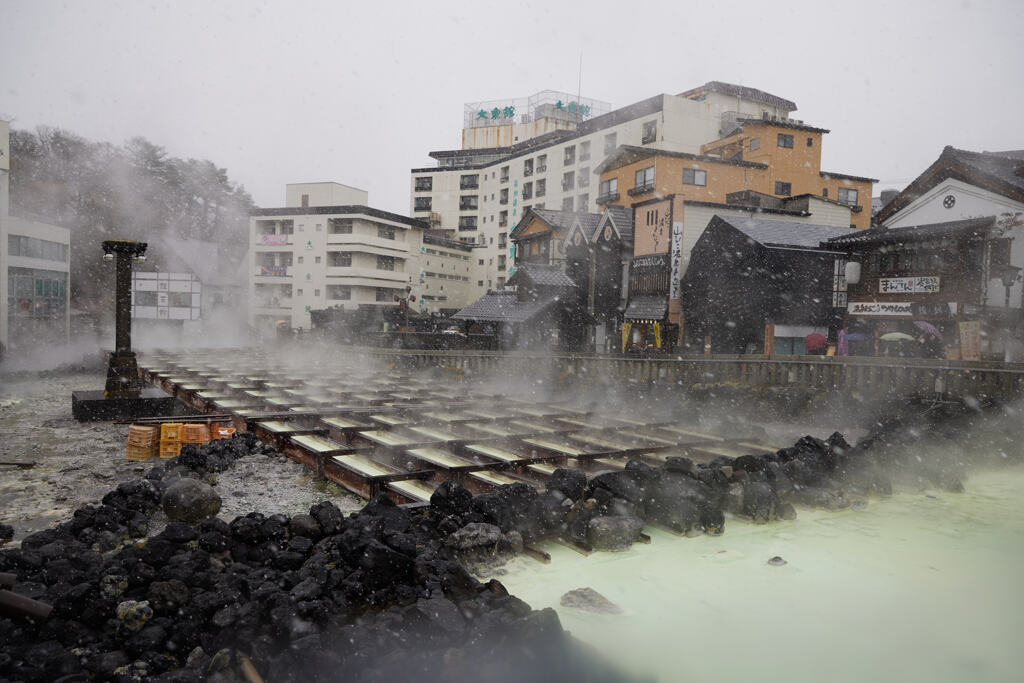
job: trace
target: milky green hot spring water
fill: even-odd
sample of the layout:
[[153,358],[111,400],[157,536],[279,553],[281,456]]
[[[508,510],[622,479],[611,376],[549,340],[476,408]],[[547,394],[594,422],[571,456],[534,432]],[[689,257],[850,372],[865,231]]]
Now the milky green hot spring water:
[[[566,628],[629,671],[668,683],[677,681],[898,682],[956,683],[1024,680],[1024,468],[972,473],[964,493],[900,492],[887,499],[873,500],[863,509],[832,512],[800,508],[797,520],[758,526],[728,518],[724,536],[683,538],[647,527],[653,542],[622,553],[596,553],[586,557],[554,543],[543,546],[553,557],[547,566],[522,556],[509,565],[503,584],[534,608],[554,607]],[[586,586],[594,589],[624,609],[620,615],[598,615],[559,605],[565,591]],[[788,564],[774,567],[766,561],[780,555]]]

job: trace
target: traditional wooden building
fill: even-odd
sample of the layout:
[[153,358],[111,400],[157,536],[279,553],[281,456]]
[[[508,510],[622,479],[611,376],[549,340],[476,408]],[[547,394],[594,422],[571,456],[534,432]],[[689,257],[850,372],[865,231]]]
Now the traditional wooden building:
[[685,340],[692,351],[701,350],[708,340],[713,353],[804,353],[804,338],[812,334],[827,336],[838,327],[842,314],[838,299],[839,283],[834,277],[836,259],[842,255],[838,250],[821,246],[822,242],[851,232],[850,228],[751,218],[714,216],[694,247],[690,266],[681,282],[681,301]]
[[[848,352],[855,355],[901,354],[931,356],[945,355],[950,358],[970,360],[1005,358],[1022,336],[1022,314],[1018,299],[1011,297],[1020,277],[1021,267],[1011,263],[1012,243],[1020,239],[1022,227],[1011,219],[991,216],[926,225],[875,229],[832,239],[825,244],[830,249],[844,251],[848,301],[844,318],[845,337],[849,339]],[[885,343],[886,336],[903,334],[905,343]]]

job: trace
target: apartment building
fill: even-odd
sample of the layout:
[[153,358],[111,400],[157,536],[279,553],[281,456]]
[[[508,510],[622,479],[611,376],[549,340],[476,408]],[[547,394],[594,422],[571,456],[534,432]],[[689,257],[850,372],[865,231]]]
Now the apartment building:
[[410,204],[411,215],[449,233],[455,239],[476,245],[477,261],[482,269],[474,296],[503,285],[511,273],[506,269],[513,256],[507,236],[529,208],[577,212],[596,212],[599,181],[594,170],[622,145],[696,154],[704,144],[733,132],[739,119],[786,120],[797,107],[792,101],[752,88],[713,81],[677,95],[661,94],[604,114],[607,105],[595,100],[584,100],[572,95],[547,91],[530,98],[524,112],[515,107],[479,107],[467,104],[462,149],[430,152],[437,166],[411,169]]
[[34,350],[52,344],[65,345],[69,340],[70,318],[70,230],[29,218],[9,214],[9,176],[10,166],[9,123],[0,120],[0,303],[0,358],[5,350]]
[[426,222],[369,207],[367,192],[335,183],[288,184],[286,191],[286,207],[257,209],[250,217],[249,323],[259,331],[271,331],[282,320],[290,327],[310,329],[310,311],[335,306],[354,309],[361,305],[390,306],[411,294],[413,308],[425,312],[453,312],[470,300],[477,269],[471,245],[449,239],[442,233],[432,232]]

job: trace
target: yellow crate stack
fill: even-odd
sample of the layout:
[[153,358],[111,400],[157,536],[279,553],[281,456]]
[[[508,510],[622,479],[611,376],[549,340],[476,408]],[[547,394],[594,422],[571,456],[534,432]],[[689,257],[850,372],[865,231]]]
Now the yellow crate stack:
[[165,423],[160,426],[160,437],[159,454],[161,458],[172,458],[179,455],[182,444],[182,429],[184,425],[181,423]]
[[155,426],[143,425],[130,425],[127,443],[127,459],[135,461],[145,461],[158,457],[160,453],[159,428]]

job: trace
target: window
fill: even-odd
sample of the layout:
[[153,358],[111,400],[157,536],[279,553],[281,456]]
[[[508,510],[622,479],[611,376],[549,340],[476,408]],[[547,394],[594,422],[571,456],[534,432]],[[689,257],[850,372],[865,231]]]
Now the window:
[[785,148],[793,148],[794,144],[794,139],[793,135],[779,133],[777,137],[777,143],[778,147]]
[[580,143],[579,161],[586,161],[590,159],[591,155],[591,141],[585,141]]
[[590,171],[589,167],[582,167],[579,172],[578,177],[578,187],[583,188],[589,186],[590,175]]
[[533,182],[527,182],[523,184],[522,191],[522,197],[525,201],[525,199],[530,199],[533,195]]
[[575,163],[576,157],[576,149],[575,145],[564,147],[564,158],[563,165],[571,165]]
[[378,238],[391,240],[395,240],[395,228],[388,226],[382,226],[377,227],[377,234]]
[[1004,267],[1010,265],[1011,251],[1011,239],[1005,238],[991,240],[989,243],[989,278],[1000,278]]
[[318,232],[322,232],[323,227],[321,223],[317,223],[315,226],[315,231]]
[[685,184],[701,186],[706,186],[706,171],[694,169],[683,169],[683,183]]
[[525,203],[522,207],[522,213],[524,214],[531,208],[530,205],[525,205]]
[[309,195],[307,194],[302,194],[301,197],[301,207],[306,208],[308,208],[309,204]]
[[563,191],[570,190],[574,187],[575,181],[575,172],[570,171],[563,174],[562,185]]
[[465,195],[460,197],[459,209],[460,211],[473,210],[478,210],[478,195]]
[[610,201],[614,201],[619,198],[617,187],[617,177],[600,182],[599,189],[598,203],[602,203]]
[[536,182],[536,197],[543,197],[546,192],[546,179],[538,179]]
[[751,138],[749,141],[749,151],[755,151],[760,148],[760,138],[758,137],[756,138]]
[[506,248],[507,244],[507,232],[500,232],[498,237],[499,239],[499,245],[498,243],[499,248]]
[[[353,224],[352,219],[336,218],[328,219],[328,229],[330,234],[352,234]],[[428,199],[428,210],[429,208],[429,197]]]
[[546,171],[547,166],[546,162],[547,158],[546,154],[538,156],[536,169],[537,173],[541,173]]
[[432,197],[416,197],[414,201],[414,211],[431,211],[432,207]]
[[782,196],[790,196],[791,192],[791,183],[785,182],[780,182],[776,181],[775,184],[775,194]]
[[499,212],[499,227],[506,227],[508,222],[508,211],[507,210]]
[[459,216],[459,230],[464,231],[477,230],[477,216]]
[[499,276],[497,279],[497,285],[498,289],[502,289],[505,285],[506,279],[504,276]]
[[320,295],[320,289],[314,289],[314,295],[315,297],[319,297]]
[[392,291],[384,288],[377,288],[375,294],[375,300],[378,302],[390,301],[393,300],[393,296]]
[[335,300],[351,300],[351,287],[346,285],[328,285],[327,290],[327,298]]
[[477,189],[479,186],[479,174],[474,174],[472,175],[462,175],[460,178],[460,189]]
[[562,200],[562,211],[568,211],[570,212],[574,210],[574,201],[573,197],[567,197]]
[[806,144],[809,148],[813,146],[813,137],[807,137],[806,140]]
[[330,258],[330,265],[333,267],[351,267],[352,263],[352,256],[350,252],[330,252],[329,256]]
[[433,178],[431,177],[416,177],[415,180],[415,185],[414,187],[415,191],[431,191]]
[[479,287],[483,287],[484,283],[483,280],[478,280],[477,282],[477,286]]
[[589,204],[589,193],[585,193],[578,196],[577,201],[577,205],[580,211],[586,211]]
[[841,203],[856,207],[858,198],[858,192],[856,189],[844,188],[839,188],[838,191],[837,200]]
[[632,195],[640,194],[654,190],[654,176],[655,166],[650,166],[636,171],[634,188],[628,192]]
[[534,159],[528,159],[524,161],[523,174],[525,176],[531,176],[534,171]]
[[499,202],[500,204],[504,205],[508,204],[509,196],[509,188],[505,188],[500,191]]
[[322,257],[320,256],[316,256],[315,259],[315,263],[317,264],[321,264],[322,260]]
[[290,220],[286,220],[281,222],[281,234],[289,235],[294,234],[294,222]]
[[391,271],[395,271],[395,257],[387,256],[376,256],[376,266],[377,270]]
[[604,153],[606,156],[612,153],[616,149],[617,145],[617,133],[610,133],[605,136],[604,141]]
[[299,256],[297,259],[298,264],[303,264],[304,262],[304,258],[303,256]]
[[509,174],[510,166],[505,166],[500,169],[500,182],[503,183],[508,182],[509,178]]
[[647,144],[652,143],[656,141],[657,121],[655,120],[644,122],[642,130],[642,135],[641,144]]
[[827,198],[828,196],[828,188],[823,188],[822,195],[823,197]]
[[298,288],[296,291],[296,296],[303,296],[303,290],[302,288]]
[[484,261],[481,257],[481,259],[478,259],[478,264],[479,266],[483,266],[484,265]]

